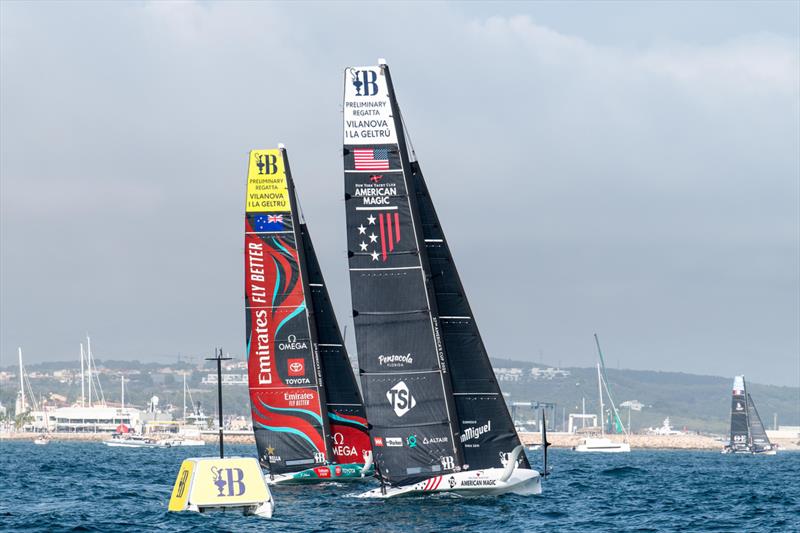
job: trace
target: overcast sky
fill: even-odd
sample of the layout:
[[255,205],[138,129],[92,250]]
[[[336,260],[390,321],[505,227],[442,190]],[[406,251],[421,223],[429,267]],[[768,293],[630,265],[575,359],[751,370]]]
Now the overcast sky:
[[286,143],[304,210],[342,323],[350,322],[341,151],[343,68],[388,58],[407,125],[486,343],[493,356],[588,367],[596,362],[592,334],[597,331],[611,366],[748,377],[755,382],[800,385],[800,10],[798,2],[448,4],[161,2],[1,2],[0,255],[0,364],[11,364],[20,345],[28,362],[76,358],[83,334],[92,333],[96,357],[173,361],[177,355],[206,355],[217,344],[241,357],[245,343],[242,235],[247,151]]

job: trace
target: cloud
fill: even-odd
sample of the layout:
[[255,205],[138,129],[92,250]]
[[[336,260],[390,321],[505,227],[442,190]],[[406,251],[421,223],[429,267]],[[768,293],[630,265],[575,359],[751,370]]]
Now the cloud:
[[[798,32],[764,31],[765,24],[713,25],[719,39],[689,39],[665,22],[631,15],[630,29],[649,23],[660,37],[632,44],[597,22],[591,32],[559,28],[547,6],[432,3],[409,8],[401,4],[311,3],[174,2],[59,4],[2,4],[0,99],[0,216],[2,300],[0,352],[4,358],[22,343],[32,359],[68,354],[87,328],[107,354],[193,353],[221,343],[235,353],[243,351],[241,225],[246,153],[251,148],[287,143],[303,206],[342,324],[350,313],[341,171],[341,104],[344,66],[389,59],[403,114],[488,346],[493,355],[534,359],[540,347],[553,359],[573,364],[592,363],[591,333],[597,329],[625,366],[716,373],[743,372],[785,384],[800,347],[798,328],[798,143]],[[752,368],[752,346],[769,355],[775,369]],[[52,320],[41,332],[43,301]]]

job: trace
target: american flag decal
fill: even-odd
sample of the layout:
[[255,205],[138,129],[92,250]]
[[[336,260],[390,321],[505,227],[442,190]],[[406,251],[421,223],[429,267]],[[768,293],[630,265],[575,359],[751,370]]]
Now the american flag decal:
[[353,148],[355,170],[365,170],[369,171],[382,170],[389,170],[389,148]]

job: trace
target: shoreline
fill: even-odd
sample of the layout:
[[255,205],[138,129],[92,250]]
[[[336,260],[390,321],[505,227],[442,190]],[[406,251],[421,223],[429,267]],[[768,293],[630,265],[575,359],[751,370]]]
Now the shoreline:
[[[643,435],[631,434],[628,440],[633,450],[640,449],[686,450],[691,451],[701,450],[708,451],[720,451],[725,444],[711,437],[691,434],[669,435]],[[111,438],[111,433],[50,433],[50,438],[55,441],[100,442]],[[547,434],[553,448],[563,448],[570,449],[577,445],[585,437],[582,435],[552,432]],[[32,441],[42,434],[33,432],[0,433],[0,442],[28,440]],[[225,435],[225,442],[232,444],[255,444],[255,437],[251,434],[244,434],[238,433]],[[774,443],[779,445],[781,451],[795,451],[800,450],[800,445],[790,439],[774,439]],[[522,443],[527,446],[541,443],[540,433],[522,432],[520,436]],[[207,444],[215,444],[218,440],[218,433],[205,433],[200,436]],[[622,435],[606,435],[611,441],[622,442]]]

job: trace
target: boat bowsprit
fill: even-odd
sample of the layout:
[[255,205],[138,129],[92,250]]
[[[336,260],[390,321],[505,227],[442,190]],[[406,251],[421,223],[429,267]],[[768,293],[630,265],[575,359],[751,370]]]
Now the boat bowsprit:
[[534,470],[517,467],[517,460],[524,448],[519,445],[510,455],[505,468],[491,468],[472,471],[464,471],[432,477],[411,485],[392,487],[380,487],[361,494],[360,498],[387,498],[420,494],[442,492],[454,493],[466,496],[497,495],[508,493],[527,496],[541,494],[542,490],[540,473]]

